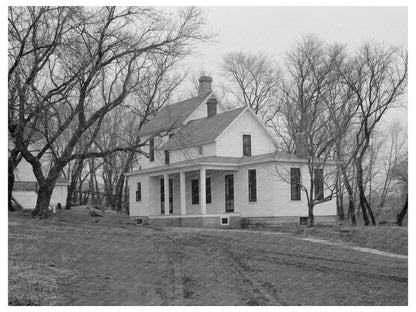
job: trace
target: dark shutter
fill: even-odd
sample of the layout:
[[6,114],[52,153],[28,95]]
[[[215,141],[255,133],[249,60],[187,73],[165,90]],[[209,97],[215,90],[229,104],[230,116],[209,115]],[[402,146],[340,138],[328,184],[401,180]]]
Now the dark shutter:
[[249,202],[255,202],[257,201],[256,182],[256,170],[254,169],[250,170],[248,170],[248,186],[249,198]]
[[206,203],[208,204],[212,203],[211,190],[211,179],[212,178],[208,177],[206,179]]
[[249,135],[243,134],[243,156],[251,156],[251,135]]
[[315,199],[320,200],[322,200],[324,197],[324,186],[323,169],[314,169],[314,187]]
[[192,204],[199,204],[199,186],[198,179],[194,179],[192,180],[191,180],[192,198]]
[[300,173],[300,168],[290,168],[290,174],[291,194],[291,200],[301,200]]

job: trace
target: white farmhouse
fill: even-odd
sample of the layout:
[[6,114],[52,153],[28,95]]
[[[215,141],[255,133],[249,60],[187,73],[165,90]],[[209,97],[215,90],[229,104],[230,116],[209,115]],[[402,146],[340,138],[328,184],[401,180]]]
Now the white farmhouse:
[[[259,118],[249,108],[244,107],[228,110],[217,100],[211,89],[212,77],[200,77],[199,96],[163,108],[142,130],[143,141],[151,138],[147,147],[149,158],[142,159],[140,168],[127,174],[128,178],[130,199],[130,215],[137,218],[138,222],[158,225],[192,227],[239,228],[242,220],[246,223],[263,223],[302,222],[307,215],[307,201],[296,181],[305,183],[310,180],[305,160],[295,155],[276,151],[277,143],[275,138],[265,127]],[[336,210],[335,199],[315,206],[315,222],[330,222],[335,220]],[[287,172],[291,183],[282,180],[282,172]]]

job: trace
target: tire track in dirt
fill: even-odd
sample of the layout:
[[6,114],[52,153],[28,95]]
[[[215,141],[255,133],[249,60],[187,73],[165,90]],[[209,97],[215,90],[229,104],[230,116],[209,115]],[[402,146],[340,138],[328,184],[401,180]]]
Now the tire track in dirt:
[[268,285],[272,290],[268,289],[262,285],[250,274],[251,268],[247,264],[242,262],[241,258],[237,257],[233,254],[231,245],[208,236],[192,233],[192,235],[185,240],[180,241],[182,245],[199,249],[201,251],[207,255],[207,260],[215,261],[217,265],[222,267],[232,276],[232,280],[237,283],[240,291],[245,297],[242,301],[246,300],[248,305],[284,305],[282,300],[278,299],[275,294],[276,292],[272,285]]
[[[356,278],[365,282],[372,280],[377,284],[381,280],[403,284],[406,288],[408,282],[407,273],[407,265],[405,268],[395,267],[393,271],[391,267],[386,274],[386,269],[373,263],[353,262],[355,261],[333,259],[322,257],[298,254],[294,254],[276,251],[263,248],[258,248],[251,246],[250,251],[250,261],[269,261],[270,263],[292,267],[308,272],[314,271],[329,274],[344,276],[348,278],[352,276],[356,276]],[[227,257],[222,259],[238,259],[238,263],[247,258],[243,246],[232,241],[226,249]],[[206,234],[197,233],[194,237],[200,237],[202,240],[207,238],[216,239],[216,244],[221,242],[219,238]],[[272,293],[276,292],[272,287]],[[313,260],[312,264],[307,262]],[[279,301],[283,304],[282,300]],[[319,264],[317,260],[321,262]]]

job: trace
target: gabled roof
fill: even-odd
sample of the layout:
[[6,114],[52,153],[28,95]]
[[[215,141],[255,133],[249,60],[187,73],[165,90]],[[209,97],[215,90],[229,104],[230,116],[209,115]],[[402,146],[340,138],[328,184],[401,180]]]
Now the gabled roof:
[[168,105],[164,107],[142,128],[141,133],[142,136],[159,133],[159,132],[172,130],[172,129],[180,127],[187,118],[193,113],[195,109],[209,97],[213,93],[207,93],[207,94],[188,99],[174,104]]
[[233,121],[247,108],[245,107],[241,107],[211,117],[207,117],[190,121],[190,122],[179,131],[161,147],[162,150],[186,148],[192,146],[203,145],[205,144],[214,143],[216,139],[230,124]]

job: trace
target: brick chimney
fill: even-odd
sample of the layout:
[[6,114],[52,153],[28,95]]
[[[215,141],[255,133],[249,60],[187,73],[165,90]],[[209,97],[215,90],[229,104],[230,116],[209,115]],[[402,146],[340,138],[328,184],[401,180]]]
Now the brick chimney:
[[211,97],[206,101],[207,109],[207,117],[211,117],[216,115],[217,113],[217,101],[215,97]]
[[201,95],[205,95],[208,93],[212,92],[212,78],[208,76],[203,76],[199,78],[199,90],[198,94]]
[[306,156],[307,142],[307,137],[305,132],[297,132],[295,135],[295,154],[300,157],[304,157]]

